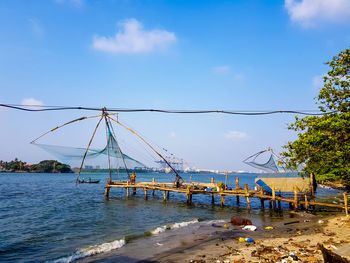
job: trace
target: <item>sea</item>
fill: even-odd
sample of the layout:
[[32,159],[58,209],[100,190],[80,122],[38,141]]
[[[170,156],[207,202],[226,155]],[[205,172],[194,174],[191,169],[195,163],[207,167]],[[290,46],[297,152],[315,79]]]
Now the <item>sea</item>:
[[[220,207],[219,197],[215,200],[215,204],[211,204],[211,196],[193,195],[193,204],[187,205],[185,194],[170,193],[170,199],[164,202],[162,192],[156,192],[154,197],[149,190],[148,200],[145,200],[143,190],[127,198],[125,189],[111,188],[110,197],[107,201],[104,194],[108,174],[102,173],[81,173],[81,179],[101,179],[99,184],[75,184],[77,174],[0,173],[0,262],[66,262],[83,261],[87,262],[105,258],[120,253],[128,254],[128,248],[135,249],[135,244],[138,244],[139,251],[144,251],[145,255],[135,255],[136,260],[148,257],[169,245],[169,240],[176,240],[176,237],[184,237],[188,233],[210,233],[216,224],[228,222],[232,216],[237,215],[251,219],[255,225],[259,226],[272,224],[292,216],[288,210],[288,205],[283,204],[283,212],[275,212],[268,209],[260,210],[260,200],[251,198],[252,209],[248,212],[245,198],[240,198],[239,207],[235,197],[226,197],[226,207]],[[254,179],[263,175],[251,173],[228,174],[228,186],[235,187],[235,178],[239,177],[240,187],[247,183],[250,189],[255,187]],[[180,174],[187,183],[191,178],[192,182],[204,182],[209,183],[214,176],[215,182],[225,182],[225,174],[189,174]],[[174,174],[154,173],[138,173],[135,181],[151,181],[154,177],[156,182],[173,182],[175,178]],[[341,191],[328,188],[318,188],[316,194],[317,198],[331,202],[342,202]],[[125,180],[126,174],[114,175],[114,179]]]

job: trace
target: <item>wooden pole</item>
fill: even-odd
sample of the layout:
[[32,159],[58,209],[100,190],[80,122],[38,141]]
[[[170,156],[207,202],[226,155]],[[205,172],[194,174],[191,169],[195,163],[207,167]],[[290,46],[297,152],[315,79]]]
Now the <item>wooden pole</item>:
[[133,195],[136,195],[136,187],[133,187]]
[[164,183],[163,185],[163,190],[164,188],[163,195],[163,201],[166,201],[166,189],[165,191],[166,187],[165,189],[166,185]]
[[170,195],[170,191],[167,191],[167,200],[169,200]]
[[236,190],[240,189],[239,188],[239,179],[240,178],[236,177]]
[[214,177],[211,178],[211,183],[214,184]]
[[272,189],[272,193],[273,207],[274,211],[276,208],[276,199],[275,190],[275,186],[273,186]]
[[145,194],[145,200],[147,200],[148,199],[147,194],[147,188],[144,188]]
[[110,187],[106,187],[105,190],[105,197],[108,198],[109,198]]
[[221,207],[224,207],[225,205],[225,195],[221,194]]
[[245,193],[247,201],[248,209],[249,211],[251,208],[251,206],[249,196],[249,192],[247,184],[244,185],[245,189]]
[[307,195],[304,196],[305,200],[305,208],[307,211],[309,207]]
[[297,211],[298,209],[298,190],[296,186],[294,186],[294,210]]
[[[155,182],[155,178],[153,178],[152,181],[153,186],[154,188]],[[155,194],[155,190],[153,187],[152,194],[153,197]]]
[[129,181],[127,181],[127,185],[126,189],[127,193],[127,199],[129,196]]
[[344,199],[344,206],[346,215],[348,215],[348,197],[346,193],[345,192],[343,193]]
[[227,182],[228,176],[228,172],[225,172],[226,176],[225,181],[225,189],[227,189]]
[[264,192],[262,187],[260,187],[260,197],[261,205],[261,209],[264,210],[264,197],[263,199]]
[[211,201],[213,205],[215,203],[214,194],[211,194],[211,197],[212,201]]

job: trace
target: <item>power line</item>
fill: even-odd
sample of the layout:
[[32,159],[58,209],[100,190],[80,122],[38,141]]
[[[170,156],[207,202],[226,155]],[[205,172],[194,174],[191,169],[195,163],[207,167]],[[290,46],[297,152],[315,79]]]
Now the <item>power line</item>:
[[[105,108],[109,112],[155,112],[159,113],[182,114],[207,114],[216,113],[234,115],[245,115],[249,116],[266,115],[276,114],[280,113],[289,114],[298,114],[303,115],[318,116],[334,113],[337,111],[327,112],[316,112],[313,110],[273,110],[269,111],[263,110],[259,111],[245,110],[239,110],[235,111],[227,110],[166,110],[162,109],[140,108]],[[0,107],[2,107],[31,112],[55,111],[66,110],[83,110],[98,111],[102,111],[103,108],[95,107],[66,106],[58,106],[36,105],[29,105],[7,104],[0,104]]]

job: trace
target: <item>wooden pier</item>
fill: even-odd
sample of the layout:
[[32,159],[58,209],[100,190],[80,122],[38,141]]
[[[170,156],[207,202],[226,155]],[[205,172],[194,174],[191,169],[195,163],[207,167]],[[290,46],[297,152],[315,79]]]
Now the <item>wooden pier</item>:
[[293,207],[296,212],[299,209],[304,209],[308,210],[310,207],[319,206],[343,209],[348,216],[348,197],[346,193],[343,194],[344,200],[344,205],[338,204],[315,202],[312,193],[307,193],[299,192],[297,187],[294,187],[294,193],[288,196],[281,196],[276,192],[274,186],[272,189],[272,194],[268,194],[261,188],[257,190],[253,190],[248,188],[246,183],[242,189],[239,185],[239,179],[236,177],[236,185],[235,189],[229,190],[223,189],[219,189],[219,191],[207,190],[209,189],[218,188],[218,185],[214,183],[214,177],[211,183],[195,183],[197,182],[182,183],[181,187],[177,187],[172,183],[163,183],[155,182],[154,177],[152,182],[139,182],[132,184],[128,181],[119,182],[113,181],[114,182],[108,181],[107,185],[105,188],[105,197],[108,198],[111,188],[126,188],[126,197],[130,197],[130,190],[132,190],[132,194],[135,195],[138,189],[143,190],[145,199],[148,199],[148,191],[151,191],[153,197],[156,191],[160,191],[163,192],[163,201],[169,200],[170,196],[170,192],[182,193],[186,195],[187,204],[192,204],[192,196],[198,194],[211,196],[212,203],[215,202],[214,196],[220,196],[220,205],[225,207],[225,196],[236,196],[237,204],[239,205],[241,197],[246,199],[248,209],[251,209],[251,205],[250,198],[258,198],[261,202],[261,209],[264,209],[265,201],[269,201],[269,207],[275,209],[281,209],[281,202],[285,202],[290,204],[290,207]]

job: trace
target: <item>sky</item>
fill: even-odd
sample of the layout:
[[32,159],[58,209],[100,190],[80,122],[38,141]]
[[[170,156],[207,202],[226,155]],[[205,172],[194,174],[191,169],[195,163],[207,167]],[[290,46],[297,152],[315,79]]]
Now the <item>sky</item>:
[[[34,105],[84,106],[91,107],[221,110],[318,110],[314,99],[322,85],[322,76],[329,70],[324,63],[350,45],[350,0],[297,0],[265,1],[251,0],[219,1],[103,0],[40,0],[32,1],[6,0],[0,2],[0,103]],[[280,114],[265,116],[233,116],[216,114],[200,115],[173,115],[158,113],[120,113],[119,118],[156,144],[199,168],[255,171],[241,161],[247,157],[271,146],[278,154],[287,142],[297,138],[297,134],[287,128],[294,121],[295,115]],[[97,114],[89,111],[71,111],[32,113],[0,108],[0,159],[10,161],[16,157],[31,163],[53,157],[29,142],[44,132],[58,125],[79,117]],[[97,120],[84,124],[75,124],[66,130],[66,135],[50,134],[47,143],[85,147]],[[97,143],[102,144],[103,138],[97,138]]]

